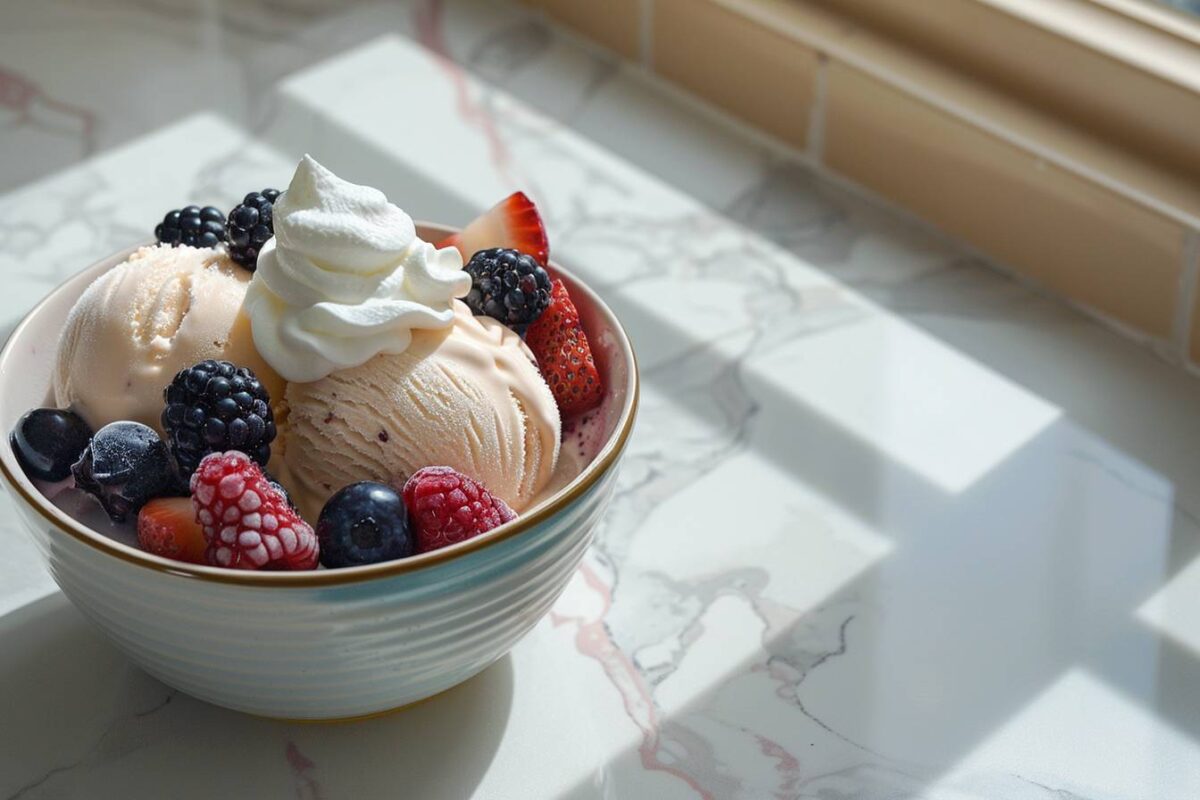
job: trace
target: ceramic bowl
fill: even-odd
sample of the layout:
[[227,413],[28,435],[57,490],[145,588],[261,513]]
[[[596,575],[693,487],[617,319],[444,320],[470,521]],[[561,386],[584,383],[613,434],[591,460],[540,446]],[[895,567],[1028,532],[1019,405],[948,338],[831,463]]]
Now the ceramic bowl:
[[[471,678],[502,656],[547,612],[578,565],[611,498],[619,462],[633,426],[638,396],[637,366],[628,338],[612,312],[592,291],[562,268],[551,264],[551,272],[564,280],[577,304],[612,396],[606,404],[605,443],[593,462],[567,487],[511,523],[456,546],[402,560],[340,570],[258,573],[195,566],[157,557],[93,531],[57,509],[20,470],[5,435],[0,446],[0,470],[25,527],[35,540],[54,579],[74,605],[136,663],[163,682],[203,700],[252,714],[285,719],[330,720],[374,715],[424,699]],[[90,267],[55,289],[16,327],[0,355],[0,426],[7,432],[25,410],[46,404],[55,348],[65,317],[76,299],[95,278],[125,259],[127,250]],[[421,226],[422,237],[436,242],[451,229]]]

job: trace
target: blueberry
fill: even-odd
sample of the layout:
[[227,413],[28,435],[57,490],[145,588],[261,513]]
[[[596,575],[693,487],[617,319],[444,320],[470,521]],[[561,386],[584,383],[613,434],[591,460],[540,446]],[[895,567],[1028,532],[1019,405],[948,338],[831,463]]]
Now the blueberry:
[[20,418],[10,435],[10,443],[18,461],[29,477],[46,481],[58,481],[70,476],[72,465],[84,450],[92,436],[92,430],[79,416],[69,411],[51,408],[39,408],[28,412]]
[[320,545],[320,561],[328,569],[370,564],[408,557],[414,553],[415,539],[410,529],[407,509],[399,493],[391,487],[377,482],[363,481],[342,488],[328,500],[320,514],[316,530]]
[[181,485],[166,445],[154,430],[140,423],[129,421],[119,421],[108,424],[96,432],[78,460],[71,468],[76,487],[96,497],[110,517],[116,522],[122,522],[152,498],[180,492]]

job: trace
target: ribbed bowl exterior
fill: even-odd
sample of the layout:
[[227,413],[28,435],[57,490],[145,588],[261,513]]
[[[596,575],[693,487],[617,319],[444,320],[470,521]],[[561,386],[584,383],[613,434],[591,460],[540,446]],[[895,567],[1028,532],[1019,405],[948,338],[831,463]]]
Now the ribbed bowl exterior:
[[348,584],[307,587],[260,587],[203,581],[152,570],[110,556],[71,537],[61,535],[20,496],[13,496],[57,583],[78,608],[104,630],[131,659],[160,680],[191,695],[222,706],[262,716],[295,719],[337,719],[378,713],[427,698],[474,676],[506,653],[549,609],[574,572],[612,495],[616,463],[589,488],[550,518],[516,536],[422,570]]

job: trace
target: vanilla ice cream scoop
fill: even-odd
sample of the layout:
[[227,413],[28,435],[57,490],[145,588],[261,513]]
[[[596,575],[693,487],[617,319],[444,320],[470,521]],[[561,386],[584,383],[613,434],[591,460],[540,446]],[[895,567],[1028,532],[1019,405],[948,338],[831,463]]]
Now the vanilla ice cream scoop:
[[315,382],[289,383],[286,393],[287,419],[281,431],[283,465],[274,465],[308,519],[316,519],[325,500],[343,486],[360,480],[401,481],[423,466],[446,464],[478,480],[517,511],[525,509],[551,478],[558,457],[561,429],[557,406],[527,347],[516,333],[491,318],[473,316],[462,302],[453,302],[454,325],[446,330],[416,330],[404,353],[378,355],[358,367],[336,371]]
[[450,303],[470,291],[471,279],[462,269],[462,257],[454,247],[439,249],[417,237],[412,219],[376,189],[344,181],[306,155],[300,162],[287,190],[275,202],[273,212],[274,237],[262,247],[246,302],[255,341],[265,359],[288,381],[314,381],[340,369],[355,367],[382,353],[400,354],[409,346],[414,330],[449,329],[454,316]]
[[53,379],[56,406],[73,408],[94,430],[119,419],[140,422],[162,432],[163,390],[178,371],[206,359],[224,359],[252,369],[276,401],[283,396],[283,380],[259,357],[252,340],[249,321],[242,310],[250,275],[221,252],[206,248],[152,246],[139,249],[126,261],[102,275],[88,287],[71,310],[59,343]]

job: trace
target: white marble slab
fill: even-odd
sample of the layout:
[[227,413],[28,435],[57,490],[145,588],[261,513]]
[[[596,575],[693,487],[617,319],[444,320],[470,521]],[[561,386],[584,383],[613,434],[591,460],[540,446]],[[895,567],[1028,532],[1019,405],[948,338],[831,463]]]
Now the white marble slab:
[[191,201],[229,205],[248,190],[282,184],[305,149],[349,178],[378,185],[416,216],[459,223],[513,188],[525,188],[545,211],[556,256],[595,284],[627,323],[644,366],[645,400],[614,505],[595,546],[556,609],[506,658],[472,682],[402,714],[351,726],[295,726],[246,718],[190,700],[147,678],[93,633],[53,587],[0,497],[0,798],[143,797],[412,797],[1015,798],[1019,800],[1194,798],[1200,791],[1200,634],[1193,609],[1200,598],[1200,438],[1194,433],[1200,385],[1072,312],[1000,276],[900,214],[881,208],[514,8],[495,3],[325,3],[174,6],[114,1],[98,11],[56,1],[3,9],[0,30],[0,156],[0,321],[7,328],[52,285],[92,260],[147,234],[164,210]]

